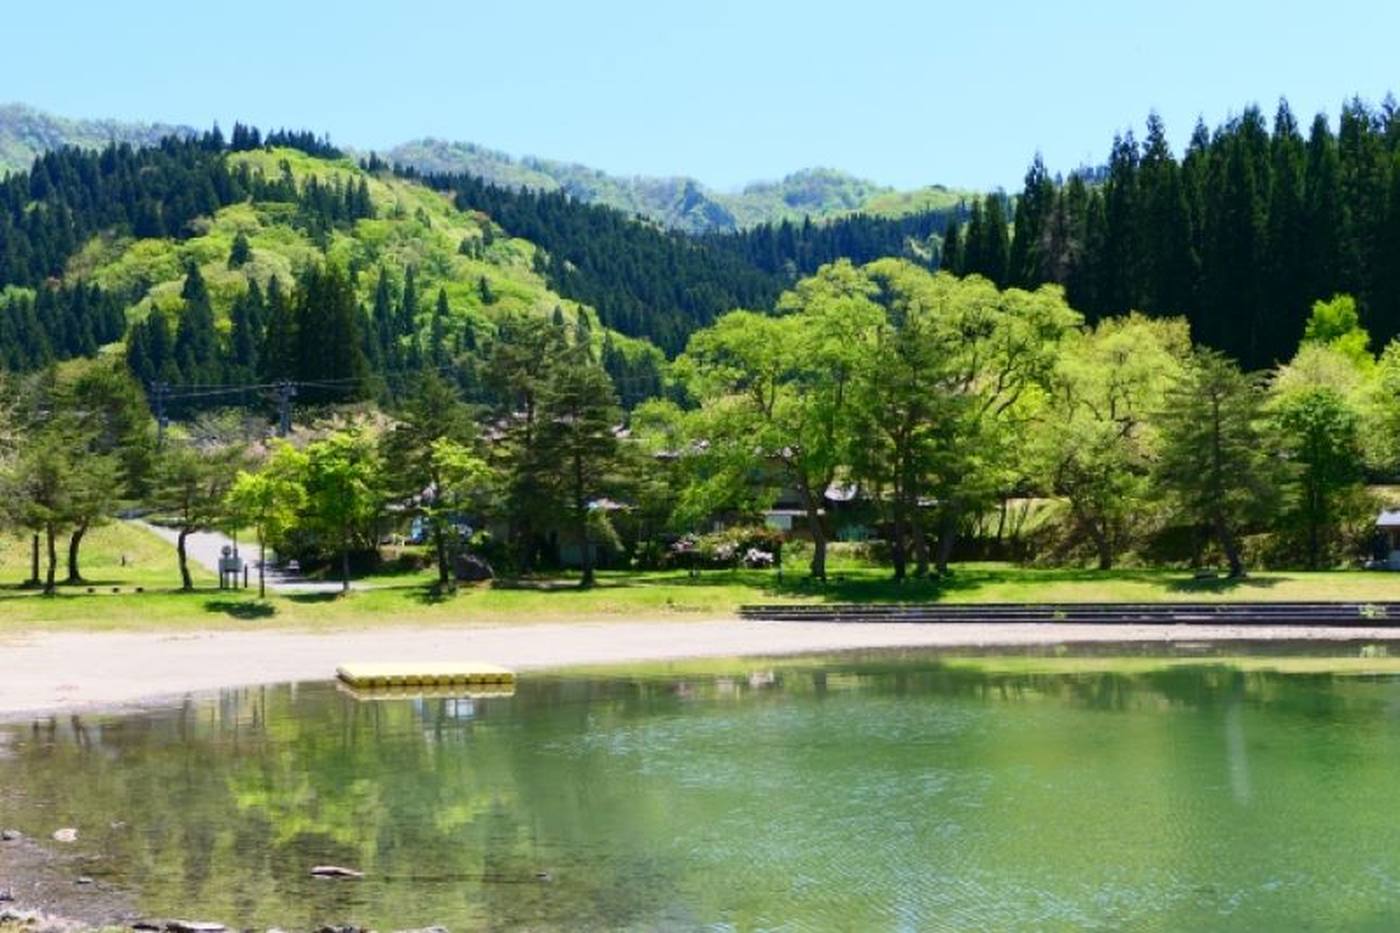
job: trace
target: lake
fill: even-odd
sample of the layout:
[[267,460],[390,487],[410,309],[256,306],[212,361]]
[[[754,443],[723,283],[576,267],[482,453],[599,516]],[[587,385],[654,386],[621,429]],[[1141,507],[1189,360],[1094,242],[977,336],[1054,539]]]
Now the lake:
[[[1266,657],[1188,644],[1163,657],[1140,647],[974,656],[907,652],[797,659],[716,661],[523,676],[512,695],[362,700],[326,683],[243,689],[132,714],[53,718],[0,728],[0,822],[45,840],[57,827],[78,827],[77,864],[101,886],[129,892],[142,914],[297,929],[341,922],[386,929],[442,924],[452,929],[566,928],[785,929],[1195,929],[1396,928],[1400,916],[1400,666],[1378,647],[1342,644]],[[360,881],[311,878],[309,868],[327,863],[364,872]]]

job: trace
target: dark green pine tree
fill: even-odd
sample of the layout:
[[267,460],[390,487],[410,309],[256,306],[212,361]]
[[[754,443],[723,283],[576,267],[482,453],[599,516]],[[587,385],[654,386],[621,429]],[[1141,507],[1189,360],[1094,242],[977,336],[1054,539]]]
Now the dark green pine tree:
[[1105,252],[1100,269],[1100,299],[1104,313],[1120,314],[1141,306],[1141,287],[1139,209],[1139,164],[1137,147],[1132,132],[1115,137],[1108,164],[1108,176],[1103,187],[1105,230]]
[[297,373],[298,328],[295,312],[277,277],[273,276],[269,283],[266,299],[266,324],[263,343],[259,353],[260,372],[263,381],[268,382],[295,378]]
[[347,272],[333,265],[313,266],[307,268],[300,280],[295,303],[297,329],[296,380],[312,384],[303,389],[300,399],[312,403],[347,401],[364,398],[367,392],[368,366],[363,352],[359,328],[360,310]]
[[262,297],[253,287],[248,292],[238,298],[231,308],[228,363],[226,370],[230,383],[244,383],[253,381],[258,371],[258,349],[262,336],[258,329],[258,321],[261,315],[255,308],[255,303],[260,303]]
[[1022,193],[1015,205],[1014,234],[1011,241],[1008,279],[1011,284],[1026,288],[1032,288],[1048,280],[1044,255],[1046,227],[1055,205],[1055,185],[1038,152],[1026,174]]
[[973,270],[985,276],[1000,287],[1007,285],[1010,248],[1006,207],[1007,200],[1004,194],[997,193],[989,196],[986,201],[983,231],[984,243],[980,251],[982,266],[981,270]]
[[945,233],[940,255],[940,268],[958,277],[964,274],[965,256],[961,231],[961,225],[956,216],[948,222]]
[[1377,270],[1383,261],[1380,250],[1389,192],[1389,159],[1376,118],[1358,98],[1343,107],[1339,123],[1338,144],[1341,198],[1344,206],[1340,236],[1340,280],[1338,290],[1356,296],[1362,312],[1362,322],[1377,340],[1385,342],[1395,333],[1394,322],[1375,320]]
[[1203,259],[1204,294],[1202,327],[1198,338],[1241,362],[1248,369],[1256,369],[1265,364],[1261,344],[1263,315],[1262,274],[1266,229],[1268,154],[1267,134],[1263,129],[1263,119],[1257,108],[1250,108],[1213,144],[1213,157],[1217,162],[1208,194],[1210,207],[1207,251]]
[[594,358],[592,331],[588,315],[584,309],[581,307],[577,309],[574,325],[574,346],[580,348],[590,360]]
[[390,370],[398,370],[402,368],[392,295],[387,269],[381,265],[375,291],[371,316],[372,335],[378,346],[377,356],[383,368]]
[[1271,145],[1271,183],[1267,227],[1267,253],[1269,265],[1264,283],[1265,303],[1267,313],[1264,355],[1271,362],[1281,362],[1290,356],[1302,338],[1306,316],[1311,303],[1307,294],[1307,269],[1306,242],[1308,234],[1305,207],[1306,146],[1287,101],[1280,101],[1275,117]]
[[483,275],[479,278],[478,287],[478,294],[483,305],[491,305],[495,303],[496,299],[496,295],[487,276]]
[[1180,169],[1170,149],[1160,117],[1155,112],[1149,115],[1139,170],[1139,216],[1142,283],[1138,290],[1142,296],[1140,310],[1159,315],[1185,315],[1194,306],[1198,272],[1193,252],[1190,214]]
[[428,353],[430,363],[435,367],[443,367],[448,361],[447,338],[447,327],[450,316],[448,301],[445,289],[440,287],[431,320]]
[[415,268],[411,265],[406,268],[404,283],[397,314],[397,335],[402,336],[414,335],[417,331],[418,299]]
[[198,265],[192,262],[187,265],[186,276],[181,293],[184,305],[176,331],[174,351],[177,364],[185,381],[192,384],[222,382],[222,374],[219,362],[218,341],[210,297]]
[[1066,283],[1067,297],[1072,306],[1082,311],[1090,324],[1111,313],[1102,297],[1105,291],[1103,270],[1107,261],[1106,250],[1107,225],[1104,197],[1099,189],[1089,189],[1084,185],[1084,216],[1082,249]]
[[1318,114],[1312,125],[1307,145],[1304,186],[1304,211],[1306,228],[1304,254],[1306,263],[1304,295],[1307,302],[1330,298],[1340,284],[1342,208],[1340,185],[1340,170],[1336,139],[1326,118]]
[[973,201],[969,214],[969,220],[964,233],[960,274],[966,275],[975,274],[982,274],[985,264],[983,253],[986,243],[986,238],[984,232],[985,218],[982,198]]
[[241,268],[251,260],[252,255],[250,242],[243,231],[239,231],[233,240],[228,261],[228,268],[233,269]]

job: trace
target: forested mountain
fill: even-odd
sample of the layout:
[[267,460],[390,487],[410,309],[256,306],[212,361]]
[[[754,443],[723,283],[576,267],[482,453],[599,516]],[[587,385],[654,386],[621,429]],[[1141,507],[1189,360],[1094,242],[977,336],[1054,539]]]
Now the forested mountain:
[[[394,147],[383,155],[386,161],[412,167],[426,174],[468,174],[509,189],[524,187],[543,193],[560,192],[585,203],[615,208],[625,214],[645,217],[671,229],[693,233],[727,232],[780,221],[830,218],[858,212],[892,216],[948,209],[972,194],[936,186],[901,192],[831,169],[804,169],[777,181],[757,181],[736,192],[718,192],[689,177],[620,177],[576,163],[530,157],[518,158],[471,143],[421,139]],[[193,128],[103,120],[70,120],[17,104],[0,106],[0,172],[27,170],[36,155],[66,146],[98,150],[113,141],[152,146],[168,135],[188,136],[197,134]]]
[[156,145],[165,136],[188,136],[197,133],[193,128],[157,123],[131,122],[106,119],[89,120],[63,118],[16,103],[0,105],[0,176],[10,171],[26,171],[36,156],[48,151],[66,146],[75,146],[88,149],[99,149],[112,142],[127,143],[138,146]]
[[1345,292],[1357,297],[1364,327],[1381,344],[1400,333],[1400,110],[1390,98],[1375,110],[1355,99],[1344,105],[1336,130],[1322,114],[1304,128],[1283,101],[1270,123],[1256,106],[1211,131],[1199,122],[1182,158],[1171,152],[1161,119],[1150,115],[1141,143],[1130,133],[1116,137],[1101,180],[1076,174],[1057,182],[1037,157],[1014,204],[996,196],[974,205],[970,218],[949,247],[949,266],[956,271],[982,273],[997,282],[1031,286],[1050,281],[1066,286],[1070,303],[1093,320],[1135,309],[1159,316],[1185,315],[1197,340],[1227,352],[1253,370],[1289,358],[1299,343],[1311,302]]
[[437,189],[454,192],[459,209],[484,211],[511,231],[543,247],[547,254],[541,268],[551,284],[563,294],[595,307],[603,323],[629,335],[644,336],[670,354],[680,350],[689,334],[730,309],[769,307],[783,288],[838,256],[864,262],[883,256],[904,255],[931,265],[936,262],[938,236],[947,224],[947,212],[926,212],[895,219],[854,214],[821,224],[781,222],[739,233],[696,238],[642,224],[613,209],[583,204],[560,192],[536,192],[498,187],[472,175],[420,175],[410,168],[398,172]]
[[194,137],[168,138],[157,147],[53,150],[0,184],[0,364],[18,372],[94,352],[123,338],[128,366],[145,384],[167,383],[173,411],[251,399],[282,379],[305,383],[302,401],[330,401],[395,391],[411,373],[438,366],[455,371],[469,395],[477,390],[483,349],[504,323],[519,318],[546,318],[594,347],[627,405],[660,391],[663,355],[679,352],[689,335],[735,307],[770,308],[786,286],[839,255],[862,261],[901,254],[931,267],[946,214],[933,212],[892,219],[854,215],[827,223],[763,225],[742,235],[693,238],[566,195],[500,187],[467,175],[422,175],[372,157],[357,163],[309,132],[261,133],[237,124],[226,139],[217,129]]

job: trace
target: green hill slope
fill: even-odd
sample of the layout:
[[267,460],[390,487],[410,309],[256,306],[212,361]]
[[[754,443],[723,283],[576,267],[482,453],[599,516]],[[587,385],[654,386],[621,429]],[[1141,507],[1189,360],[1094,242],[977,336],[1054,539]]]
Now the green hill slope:
[[[286,287],[309,265],[328,261],[352,272],[359,302],[368,317],[383,270],[396,301],[400,302],[408,270],[412,268],[417,292],[415,322],[419,341],[426,346],[439,292],[447,298],[447,342],[456,344],[467,330],[480,337],[489,335],[506,315],[561,316],[572,325],[582,315],[600,348],[604,344],[635,365],[645,360],[659,367],[663,356],[651,344],[604,329],[592,309],[553,292],[537,270],[539,248],[529,241],[510,236],[483,214],[458,210],[447,195],[386,173],[370,174],[349,159],[318,159],[297,150],[278,148],[229,154],[230,167],[271,178],[288,176],[303,192],[310,181],[335,190],[366,184],[374,214],[327,230],[308,229],[292,201],[254,200],[233,204],[196,220],[191,235],[181,238],[142,238],[105,234],[92,238],[69,260],[64,279],[69,283],[97,283],[104,291],[129,297],[128,320],[141,322],[156,308],[177,322],[186,305],[180,294],[191,264],[198,267],[208,290],[218,330],[228,336],[231,310],[254,281],[265,292],[274,276]],[[240,233],[251,247],[249,260],[234,268],[229,259]]]

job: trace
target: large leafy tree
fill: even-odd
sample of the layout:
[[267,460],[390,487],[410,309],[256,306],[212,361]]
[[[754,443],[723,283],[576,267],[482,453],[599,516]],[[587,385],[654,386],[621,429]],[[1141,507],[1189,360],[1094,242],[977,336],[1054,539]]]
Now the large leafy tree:
[[80,547],[89,529],[110,519],[119,499],[139,499],[147,492],[155,455],[151,414],[141,389],[126,371],[103,360],[83,364],[56,388],[54,403],[71,418],[75,441],[84,455],[74,491],[74,522],[68,542],[67,579],[68,583],[81,583]]
[[1280,432],[1284,451],[1296,469],[1296,492],[1289,516],[1302,534],[1308,569],[1320,569],[1338,541],[1345,502],[1354,501],[1362,481],[1359,418],[1342,394],[1331,387],[1313,387],[1283,394],[1275,403],[1274,416]]
[[[982,510],[1016,480],[1016,431],[1050,378],[1060,339],[1081,321],[1057,288],[999,290],[986,279],[935,275],[904,261],[882,260],[865,267],[885,312],[874,353],[866,354],[859,384],[864,431],[856,463],[860,472],[889,494],[893,523],[892,549],[896,579],[906,576],[907,544],[912,544],[917,574],[926,573],[931,558],[944,573],[962,523]],[[929,531],[937,532],[937,549],[930,554]],[[930,512],[934,528],[924,527]]]
[[303,515],[311,529],[340,555],[342,590],[348,592],[350,585],[349,554],[357,543],[373,543],[374,521],[379,516],[383,501],[381,482],[383,476],[377,447],[371,438],[361,429],[336,433],[309,445],[305,451],[306,462],[305,483],[307,502]]
[[236,477],[241,451],[234,447],[212,450],[202,449],[192,444],[166,444],[158,462],[151,503],[174,521],[177,534],[176,546],[182,589],[193,590],[193,580],[189,569],[186,544],[190,534],[216,526],[225,516],[225,498]]
[[1057,364],[1051,390],[1029,434],[1048,489],[1067,503],[1075,532],[1092,542],[1100,569],[1111,569],[1121,551],[1136,539],[1151,508],[1150,472],[1159,441],[1153,419],[1162,406],[1166,390],[1178,377],[1191,348],[1185,320],[1154,320],[1134,315],[1119,319],[1106,319],[1093,329],[1067,340]]
[[306,456],[285,442],[278,442],[267,459],[257,471],[242,470],[237,473],[225,498],[224,512],[232,522],[254,528],[259,548],[258,572],[259,580],[259,598],[265,598],[266,556],[267,543],[280,537],[293,528],[307,502],[307,494],[302,480],[307,468]]
[[814,545],[810,570],[813,577],[825,578],[828,531],[825,511],[826,493],[849,462],[858,424],[854,385],[863,358],[874,350],[873,336],[882,314],[872,299],[873,283],[849,262],[837,262],[801,282],[778,301],[778,318],[740,311],[723,316],[715,325],[693,336],[677,368],[703,406],[697,422],[714,458],[728,462],[731,472],[758,478],[775,475],[779,484],[792,488],[802,502]]

